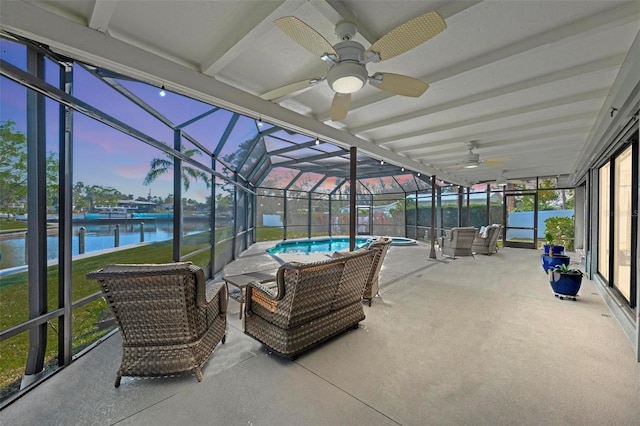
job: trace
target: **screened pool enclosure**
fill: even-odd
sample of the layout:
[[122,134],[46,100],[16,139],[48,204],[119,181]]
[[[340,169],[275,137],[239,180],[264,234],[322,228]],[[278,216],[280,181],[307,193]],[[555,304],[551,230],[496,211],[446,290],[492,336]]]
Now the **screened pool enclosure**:
[[[505,186],[483,181],[468,189],[401,167],[319,139],[315,136],[264,122],[261,117],[231,111],[167,91],[162,83],[146,83],[55,54],[39,45],[5,35],[0,41],[3,54],[1,68],[3,160],[11,170],[1,200],[0,211],[8,224],[0,244],[3,311],[0,326],[0,349],[2,353],[1,399],[5,401],[72,360],[116,328],[96,283],[86,280],[86,274],[108,263],[155,263],[188,260],[202,267],[211,279],[254,242],[323,236],[380,235],[406,237],[429,242],[448,228],[467,225],[478,226],[505,222],[507,208],[520,212],[538,212],[538,206],[528,205],[539,194],[549,194],[548,210],[573,210],[573,191],[557,188],[557,178],[538,177]],[[523,198],[504,201],[507,194],[525,194]],[[529,239],[535,244],[540,236],[533,231]]]

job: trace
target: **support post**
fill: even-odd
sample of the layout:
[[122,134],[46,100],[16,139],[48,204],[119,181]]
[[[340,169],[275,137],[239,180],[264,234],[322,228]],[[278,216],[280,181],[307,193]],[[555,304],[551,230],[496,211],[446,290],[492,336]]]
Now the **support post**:
[[436,236],[435,231],[435,223],[436,219],[435,212],[436,206],[435,202],[436,194],[436,176],[432,174],[431,179],[431,230],[430,234],[431,238],[431,244],[429,256],[429,259],[436,259],[435,240]]
[[313,216],[312,213],[312,209],[311,190],[308,194],[308,218],[307,216],[308,224],[308,237],[310,240],[312,233],[312,220]]
[[84,254],[85,252],[85,242],[86,226],[85,228],[84,226],[79,229],[78,240],[79,254]]
[[[173,204],[173,239],[172,243],[173,251],[172,257],[174,262],[179,262],[181,255],[181,238],[183,226],[182,203],[182,160],[175,156],[173,159],[173,187],[174,191]],[[174,149],[181,152],[182,148],[181,140],[182,136],[181,129],[174,130]]]
[[329,217],[328,234],[330,238],[332,235],[333,220],[332,213],[332,196],[331,194],[329,195],[328,206]]
[[350,147],[350,198],[349,221],[349,250],[352,251],[355,249],[356,226],[357,210],[356,212],[357,186],[357,173],[356,169],[357,163],[357,147]]
[[283,240],[287,240],[287,222],[288,218],[287,211],[287,192],[286,188],[283,192]]
[[[58,176],[59,180],[58,197],[59,201],[58,238],[58,308],[63,309],[64,314],[58,318],[58,365],[70,366],[72,359],[72,311],[72,268],[73,190],[73,109],[61,103],[59,107],[59,165]],[[73,64],[66,63],[60,67],[60,86],[67,94],[72,95],[73,81]]]

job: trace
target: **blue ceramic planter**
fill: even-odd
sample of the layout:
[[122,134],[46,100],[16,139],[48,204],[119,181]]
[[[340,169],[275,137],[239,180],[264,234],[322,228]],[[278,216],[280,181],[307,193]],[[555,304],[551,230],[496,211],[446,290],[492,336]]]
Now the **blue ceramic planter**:
[[541,255],[542,266],[545,272],[545,273],[554,268],[562,264],[569,265],[570,261],[570,257],[565,255],[558,254],[553,256],[546,254]]
[[551,249],[554,255],[557,254],[564,254],[565,247],[562,245],[554,245],[544,244],[543,246],[544,254],[548,255]]
[[582,273],[567,273],[556,270],[549,271],[549,279],[551,287],[556,295],[573,297],[576,296],[581,286],[582,277]]

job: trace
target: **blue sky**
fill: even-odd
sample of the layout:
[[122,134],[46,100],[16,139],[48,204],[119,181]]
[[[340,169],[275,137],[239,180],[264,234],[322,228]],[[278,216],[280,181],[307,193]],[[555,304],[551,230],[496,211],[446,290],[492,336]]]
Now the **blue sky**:
[[[81,181],[86,185],[112,186],[125,194],[132,194],[136,197],[150,194],[165,197],[172,192],[172,174],[168,173],[149,186],[142,184],[152,159],[163,156],[156,149],[108,126],[76,112],[73,116],[74,163],[73,182]],[[74,69],[73,96],[157,140],[173,145],[173,130],[77,65]],[[169,92],[161,98],[159,88],[131,81],[119,81],[122,85],[177,125],[214,108],[209,105]],[[26,118],[27,88],[5,78],[0,78],[0,121],[12,120],[16,123],[15,130],[26,133]],[[228,111],[220,110],[189,126],[184,129],[211,150],[222,135],[231,115]],[[46,103],[47,125],[47,151],[58,152],[58,103],[48,99]],[[25,47],[6,40],[0,40],[2,60],[26,69]],[[234,129],[231,139],[240,142],[255,135],[256,129],[253,119],[242,118]],[[202,200],[211,193],[203,183],[194,182],[184,197]],[[45,72],[47,82],[57,86],[58,74],[56,65],[47,60]],[[223,150],[222,155],[232,152],[238,143]],[[207,165],[211,162],[203,155],[195,157]],[[189,142],[184,141],[186,147],[193,147]]]

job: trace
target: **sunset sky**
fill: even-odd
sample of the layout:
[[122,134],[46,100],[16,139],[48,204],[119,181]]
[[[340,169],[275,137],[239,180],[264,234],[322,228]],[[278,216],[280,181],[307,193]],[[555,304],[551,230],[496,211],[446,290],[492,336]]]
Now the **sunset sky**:
[[[74,163],[73,176],[74,182],[82,181],[85,185],[111,186],[123,193],[146,197],[149,193],[164,197],[172,192],[172,174],[168,173],[149,186],[144,186],[142,182],[150,167],[150,160],[162,155],[157,150],[127,135],[77,112],[73,116]],[[73,96],[157,140],[173,145],[173,131],[167,126],[79,66],[74,66]],[[163,97],[159,96],[160,88],[129,81],[119,81],[125,88],[135,94],[175,124],[179,125],[215,107],[169,92]],[[13,120],[15,124],[14,130],[26,133],[26,118],[27,88],[3,77],[0,81],[0,121]],[[186,131],[211,150],[222,135],[232,114],[228,111],[220,110],[186,127]],[[47,151],[58,152],[58,103],[48,99],[46,103],[47,125]],[[237,149],[237,144],[257,134],[254,120],[243,116],[234,129],[230,139],[238,142],[223,149],[221,157]],[[0,43],[2,59],[25,70],[25,47],[3,39]],[[211,193],[203,183],[194,182],[184,197],[202,200]],[[57,66],[47,60],[45,72],[47,82],[57,86],[58,76]],[[203,154],[200,158],[205,165],[210,163]],[[185,140],[186,147],[192,147],[189,142]]]

